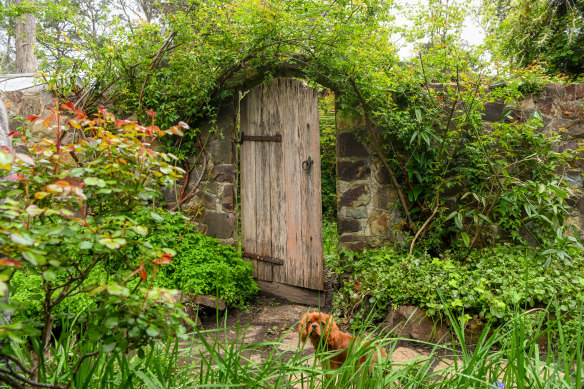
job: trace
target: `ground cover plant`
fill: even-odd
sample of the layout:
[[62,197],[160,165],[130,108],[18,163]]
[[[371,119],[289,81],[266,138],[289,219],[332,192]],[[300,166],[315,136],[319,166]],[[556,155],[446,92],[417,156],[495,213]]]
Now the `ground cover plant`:
[[[340,315],[350,317],[356,329],[370,320],[382,320],[390,309],[405,305],[415,305],[421,307],[438,322],[445,320],[448,314],[454,315],[464,324],[472,319],[503,325],[524,312],[539,310],[546,313],[540,321],[553,316],[563,323],[563,334],[556,328],[548,327],[550,337],[557,341],[564,335],[567,339],[577,338],[576,330],[582,319],[581,307],[584,303],[584,266],[575,251],[574,258],[559,262],[549,255],[525,246],[499,245],[492,248],[472,251],[465,266],[459,264],[460,259],[449,253],[436,258],[426,253],[418,257],[390,248],[363,252],[359,254],[346,252],[339,258],[340,266],[336,267],[337,271],[348,275],[335,297],[335,309]],[[563,346],[577,346],[566,339]],[[568,335],[565,330],[572,328]]]
[[[218,240],[207,236],[197,231],[193,225],[187,222],[182,214],[160,213],[162,218],[160,228],[162,234],[149,235],[145,238],[145,242],[172,248],[176,253],[171,264],[159,269],[155,282],[156,286],[181,290],[184,294],[193,295],[202,294],[217,297],[225,301],[228,305],[243,308],[249,300],[258,292],[258,287],[252,277],[252,268],[250,263],[243,260],[241,252],[237,251],[234,247],[220,244]],[[143,212],[137,219],[148,218],[148,212]]]

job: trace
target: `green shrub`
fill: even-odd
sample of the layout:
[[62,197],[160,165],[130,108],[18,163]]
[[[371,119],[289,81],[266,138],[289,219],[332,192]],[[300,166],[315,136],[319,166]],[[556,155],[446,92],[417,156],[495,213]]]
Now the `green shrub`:
[[[18,149],[23,153],[0,150],[0,176],[6,176],[0,183],[0,248],[0,298],[5,297],[8,289],[14,297],[9,304],[3,303],[2,309],[12,313],[21,321],[17,323],[0,323],[0,360],[9,357],[22,369],[0,371],[0,381],[18,383],[17,387],[42,386],[51,379],[46,376],[45,355],[56,325],[61,325],[64,313],[79,314],[78,321],[83,321],[83,335],[92,348],[108,353],[115,348],[124,354],[156,340],[181,335],[185,328],[179,324],[185,313],[175,307],[172,291],[144,282],[153,278],[157,270],[173,261],[169,248],[145,243],[145,236],[159,234],[160,216],[152,212],[138,224],[131,216],[132,212],[148,207],[160,196],[161,187],[171,187],[183,171],[172,165],[175,156],[153,150],[150,142],[153,137],[183,133],[177,125],[164,132],[155,126],[143,126],[131,121],[119,120],[103,107],[90,116],[69,103],[50,108],[52,112],[46,119],[32,114],[26,121],[30,127],[40,121],[55,132],[55,139],[44,138],[35,145],[27,139],[28,130],[13,134],[21,143]],[[79,370],[65,361],[61,367],[72,374],[60,376],[54,382],[61,387],[69,386]],[[32,346],[26,354],[15,354],[16,345],[25,340]],[[73,132],[79,134],[77,142],[68,144],[64,135]]]
[[196,231],[192,225],[185,221],[183,215],[158,212],[164,218],[160,226],[162,233],[148,236],[146,240],[155,245],[162,245],[170,248],[176,253],[171,264],[159,269],[155,282],[159,286],[167,288],[178,289],[189,294],[202,294],[221,297],[227,303],[241,308],[259,290],[252,276],[252,268],[251,264],[243,260],[240,252],[230,246],[220,244],[218,240],[204,235]]
[[[466,314],[502,323],[510,319],[516,312],[535,307],[557,306],[558,312],[570,318],[569,313],[577,310],[584,301],[584,265],[580,259],[561,261],[522,246],[500,245],[489,249],[473,250],[467,264],[463,265],[447,253],[437,259],[425,254],[420,257],[409,256],[389,248],[361,253],[345,253],[338,271],[351,274],[335,297],[334,305],[337,312],[346,315],[353,315],[354,324],[360,323],[371,313],[374,319],[381,319],[386,313],[388,308],[406,305],[418,305],[432,315],[443,315],[448,309],[461,317]],[[580,258],[581,254],[573,252],[572,257]]]

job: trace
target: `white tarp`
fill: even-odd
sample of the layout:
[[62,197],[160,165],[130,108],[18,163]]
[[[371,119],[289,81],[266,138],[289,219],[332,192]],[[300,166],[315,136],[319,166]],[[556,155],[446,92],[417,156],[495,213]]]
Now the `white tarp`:
[[17,91],[23,91],[30,92],[44,90],[45,88],[43,85],[42,79],[39,78],[37,74],[31,73],[25,73],[21,74],[6,74],[0,75],[0,92]]

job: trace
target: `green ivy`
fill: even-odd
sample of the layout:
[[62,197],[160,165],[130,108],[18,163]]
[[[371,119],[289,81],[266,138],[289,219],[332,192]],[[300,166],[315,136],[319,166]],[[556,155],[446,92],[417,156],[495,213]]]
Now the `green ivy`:
[[[389,309],[405,305],[416,305],[426,310],[431,315],[444,316],[447,309],[461,316],[466,313],[487,320],[494,320],[502,323],[513,317],[513,312],[536,307],[544,307],[559,301],[558,309],[562,313],[575,312],[584,301],[584,265],[580,259],[559,261],[525,246],[499,245],[492,248],[481,250],[473,250],[466,265],[461,265],[454,255],[445,254],[440,257],[432,257],[427,254],[412,256],[388,248],[360,253],[346,253],[335,271],[350,274],[335,297],[334,305],[337,313],[351,316],[354,324],[360,323],[372,313],[374,319],[382,319]],[[579,258],[581,253],[573,252],[574,257]]]

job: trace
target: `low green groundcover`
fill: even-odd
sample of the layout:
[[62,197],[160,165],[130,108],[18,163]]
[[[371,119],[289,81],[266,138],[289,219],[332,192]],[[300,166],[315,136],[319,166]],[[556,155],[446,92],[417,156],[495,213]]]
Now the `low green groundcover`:
[[457,260],[454,255],[445,254],[438,258],[426,254],[416,257],[387,248],[361,253],[344,253],[336,270],[340,273],[350,274],[335,297],[335,309],[338,314],[353,316],[353,322],[356,326],[367,318],[382,319],[389,308],[405,305],[418,305],[432,315],[443,314],[448,310],[462,317],[473,316],[502,323],[514,316],[514,313],[537,307],[553,309],[555,314],[564,315],[568,321],[574,318],[575,312],[581,312],[581,306],[584,302],[584,264],[581,253],[573,252],[570,259],[561,259],[521,246],[500,245],[493,248],[473,251],[465,264]]

